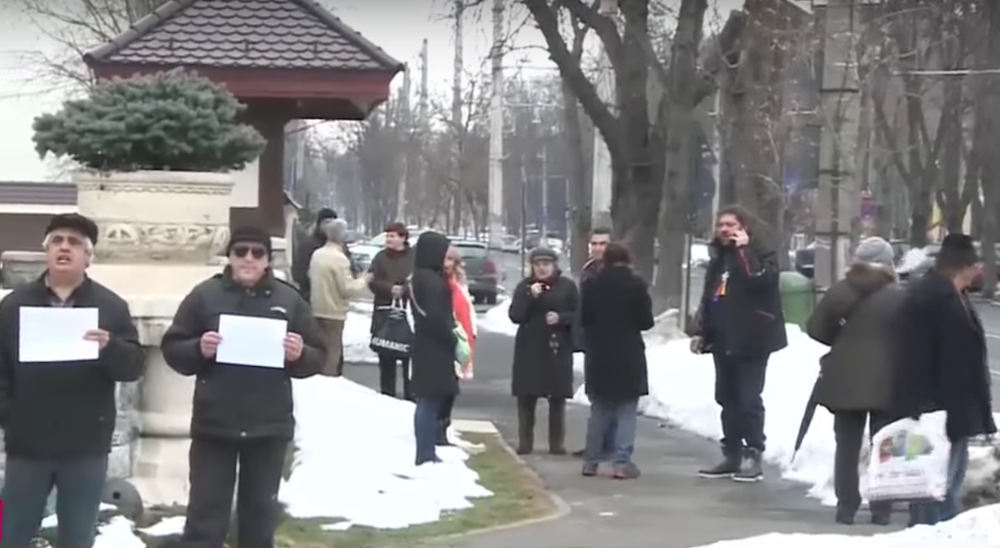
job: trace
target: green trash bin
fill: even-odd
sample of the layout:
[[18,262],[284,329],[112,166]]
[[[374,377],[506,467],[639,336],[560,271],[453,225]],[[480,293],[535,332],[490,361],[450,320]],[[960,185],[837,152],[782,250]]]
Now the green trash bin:
[[798,272],[792,271],[785,271],[780,274],[779,282],[784,318],[786,322],[797,325],[804,330],[807,322],[815,307],[815,286],[812,280]]

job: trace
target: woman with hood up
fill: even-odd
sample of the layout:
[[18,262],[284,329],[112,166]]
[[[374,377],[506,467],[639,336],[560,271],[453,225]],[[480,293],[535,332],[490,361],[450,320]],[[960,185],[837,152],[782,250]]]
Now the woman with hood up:
[[519,283],[513,294],[509,314],[510,319],[517,327],[512,374],[512,393],[517,398],[519,442],[517,452],[522,455],[531,453],[534,448],[534,433],[537,403],[540,398],[548,399],[548,417],[549,453],[556,455],[565,455],[565,401],[573,396],[573,334],[579,293],[572,280],[562,276],[557,264],[557,254],[550,249],[536,248],[530,254],[531,274]]
[[445,265],[450,242],[445,235],[434,232],[424,232],[414,247],[414,267],[410,287],[410,297],[413,310],[415,339],[413,345],[411,361],[411,388],[416,399],[414,430],[416,441],[416,465],[440,461],[436,453],[436,448],[442,405],[460,392],[455,367],[457,337],[454,332],[455,318],[452,300],[452,292]]
[[[810,337],[830,347],[830,352],[821,358],[821,375],[816,389],[818,402],[834,414],[835,451],[834,484],[838,501],[835,519],[840,524],[854,524],[855,515],[861,504],[859,489],[859,458],[867,423],[869,436],[893,421],[893,372],[892,348],[894,319],[905,294],[897,285],[894,267],[894,252],[890,244],[881,238],[873,237],[861,241],[854,253],[853,263],[845,277],[830,288],[808,321],[807,332]],[[885,525],[890,523],[891,505],[882,503],[871,505],[871,523]]]

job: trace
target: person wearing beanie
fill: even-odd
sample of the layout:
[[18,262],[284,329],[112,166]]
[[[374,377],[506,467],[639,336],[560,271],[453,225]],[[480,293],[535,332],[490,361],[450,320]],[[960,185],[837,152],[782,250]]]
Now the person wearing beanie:
[[[389,316],[392,305],[405,306],[408,297],[406,280],[411,275],[413,268],[413,251],[409,243],[409,231],[401,222],[394,222],[385,226],[386,246],[373,257],[370,267],[371,279],[368,286],[373,296],[374,310],[371,323],[371,335],[376,334]],[[409,359],[400,359],[393,355],[379,354],[380,392],[393,398],[397,396],[397,371],[401,370],[403,398],[413,401],[409,375]]]
[[530,254],[531,272],[514,289],[508,317],[517,327],[513,360],[511,388],[517,404],[518,428],[518,453],[523,455],[533,453],[537,403],[539,399],[548,399],[548,447],[550,454],[565,455],[565,401],[573,396],[573,329],[578,307],[578,291],[573,281],[562,274],[558,266],[558,256],[552,249],[534,248]]
[[916,417],[924,413],[946,411],[946,434],[951,443],[948,484],[945,499],[940,502],[910,503],[910,525],[933,524],[953,518],[962,509],[962,491],[968,459],[970,437],[997,433],[992,411],[990,375],[983,325],[974,304],[968,298],[968,292],[982,272],[982,265],[972,238],[962,234],[949,234],[943,241],[932,270],[917,280],[910,282],[895,322],[895,411],[898,416]]
[[[6,457],[5,478],[0,497],[4,504],[0,546],[25,547],[38,535],[47,500],[54,487],[58,492],[57,546],[93,546],[115,422],[116,382],[137,382],[143,373],[145,357],[127,302],[116,293],[86,276],[98,238],[98,226],[89,218],[75,213],[52,216],[42,240],[47,269],[40,277],[13,290],[0,303],[0,422],[3,431]],[[88,357],[53,359],[35,358],[21,348],[22,313],[30,309],[96,309],[96,324],[81,337],[93,344],[96,353]],[[65,340],[61,330],[54,330],[46,339],[53,345],[77,346],[79,339]]]
[[[279,511],[277,497],[287,452],[295,431],[291,378],[307,378],[320,372],[326,360],[325,344],[309,306],[293,286],[275,277],[271,269],[271,238],[267,231],[255,226],[234,228],[227,246],[228,266],[220,273],[198,284],[181,302],[171,324],[162,338],[161,349],[167,365],[183,376],[196,376],[191,425],[190,488],[182,546],[223,546],[227,541],[234,490],[238,484],[237,521],[239,525],[236,546],[273,546]],[[284,362],[282,367],[261,367],[219,361],[217,352],[222,341],[219,331],[222,315],[282,320],[287,323],[287,333],[283,341]]]
[[[894,251],[887,241],[876,236],[861,241],[855,251],[847,276],[829,288],[807,323],[807,332],[810,337],[831,348],[821,359],[822,373],[814,391],[817,403],[827,408],[834,416],[834,430],[836,445],[834,468],[834,484],[837,501],[835,521],[842,524],[853,524],[862,500],[859,489],[859,458],[867,425],[869,436],[894,420],[892,412],[893,378],[892,342],[896,316],[904,295],[898,285],[894,265]],[[870,507],[872,524],[889,525],[892,505],[873,503]]]
[[[311,230],[307,235],[303,235],[301,243],[294,246],[294,252],[292,258],[292,280],[298,287],[300,292],[307,301],[309,301],[311,288],[309,277],[309,263],[314,252],[325,245],[327,238],[323,227],[328,222],[339,219],[338,215],[333,209],[324,207],[317,212],[315,220]],[[359,273],[349,251],[345,245],[345,255],[351,260],[352,270],[355,274]]]
[[321,373],[325,375],[336,377],[342,375],[343,359],[343,348],[342,339],[345,324],[350,307],[350,301],[362,291],[373,277],[369,272],[362,277],[355,279],[352,273],[350,261],[345,253],[346,243],[347,223],[340,219],[332,219],[322,225],[327,242],[312,254],[309,267],[309,277],[311,289],[310,299],[313,314],[317,319],[327,345],[327,362]]

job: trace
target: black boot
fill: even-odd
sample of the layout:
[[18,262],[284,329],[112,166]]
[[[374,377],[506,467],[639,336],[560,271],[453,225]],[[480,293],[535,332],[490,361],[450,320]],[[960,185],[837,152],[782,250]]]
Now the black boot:
[[437,446],[453,446],[454,444],[450,442],[447,436],[447,431],[451,423],[450,419],[438,420],[438,429],[436,443]]
[[549,452],[553,455],[566,455],[565,442],[565,417],[566,401],[562,398],[549,398],[549,421],[548,425],[549,439]]
[[517,397],[518,413],[518,433],[519,441],[517,450],[517,454],[522,455],[526,455],[532,453],[534,449],[534,434],[536,406],[537,402],[536,398],[528,397]]
[[704,478],[732,478],[736,473],[740,471],[741,463],[741,457],[739,452],[728,451],[724,450],[724,457],[722,461],[713,467],[699,470],[698,475]]
[[762,455],[760,451],[756,449],[748,448],[745,453],[745,458],[739,471],[735,473],[732,477],[734,481],[746,483],[751,483],[763,480]]

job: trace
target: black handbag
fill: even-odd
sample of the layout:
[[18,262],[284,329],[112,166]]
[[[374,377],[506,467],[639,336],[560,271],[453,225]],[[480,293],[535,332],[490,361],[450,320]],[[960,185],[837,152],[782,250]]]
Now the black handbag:
[[414,333],[401,300],[397,299],[390,305],[376,308],[374,313],[384,315],[377,328],[371,338],[369,348],[381,356],[399,359],[410,358],[411,350],[414,339]]

